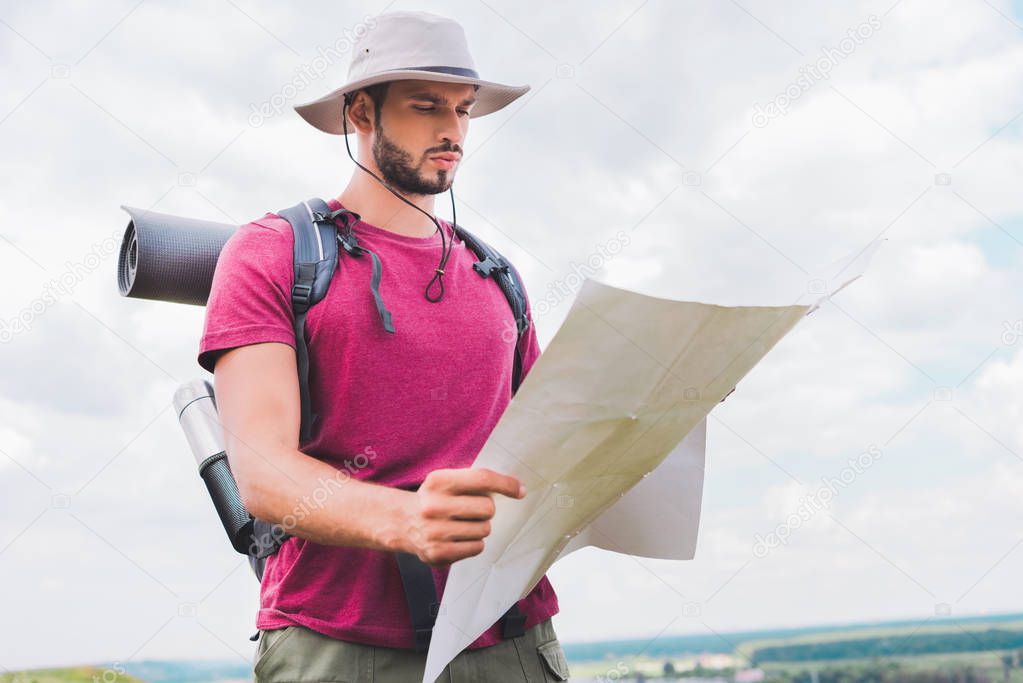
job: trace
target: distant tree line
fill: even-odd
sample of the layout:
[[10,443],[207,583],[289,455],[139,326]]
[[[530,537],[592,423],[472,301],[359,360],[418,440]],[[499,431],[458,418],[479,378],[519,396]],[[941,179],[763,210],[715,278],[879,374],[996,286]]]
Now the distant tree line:
[[1023,647],[1023,631],[990,629],[982,631],[871,637],[849,640],[827,641],[762,647],[753,652],[751,660],[754,665],[769,662],[783,662],[882,657],[1013,649]]

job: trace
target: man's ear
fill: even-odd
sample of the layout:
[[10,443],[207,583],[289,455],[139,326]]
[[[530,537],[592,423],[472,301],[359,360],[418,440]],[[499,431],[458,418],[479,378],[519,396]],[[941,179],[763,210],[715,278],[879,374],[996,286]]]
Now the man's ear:
[[347,93],[345,97],[348,101],[347,112],[350,113],[348,123],[349,127],[354,126],[358,132],[366,133],[367,134],[372,131],[373,127],[372,109],[373,103],[368,94],[363,91],[358,91],[354,93]]

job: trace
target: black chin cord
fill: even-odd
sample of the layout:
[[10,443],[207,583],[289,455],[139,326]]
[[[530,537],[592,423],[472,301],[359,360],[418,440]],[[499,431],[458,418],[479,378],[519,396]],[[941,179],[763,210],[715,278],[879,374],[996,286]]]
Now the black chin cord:
[[[425,288],[424,295],[428,301],[435,303],[441,300],[444,294],[443,273],[454,243],[453,235],[449,246],[445,232],[437,219],[404,197],[371,171],[357,161],[352,154],[348,139],[346,110],[350,100],[350,94],[345,94],[342,115],[345,143],[349,156],[355,164],[374,178],[394,195],[428,217],[436,226],[441,235],[442,247],[442,254],[434,275]],[[457,225],[455,210],[455,205],[452,186],[449,190],[452,209],[452,226]],[[431,298],[430,291],[435,281],[439,284],[440,291],[437,298]]]

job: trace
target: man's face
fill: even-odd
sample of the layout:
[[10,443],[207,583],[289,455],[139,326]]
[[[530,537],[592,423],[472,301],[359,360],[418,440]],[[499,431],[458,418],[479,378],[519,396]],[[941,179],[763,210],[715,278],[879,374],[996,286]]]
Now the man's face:
[[[469,113],[476,99],[475,88],[466,84],[451,84],[417,80],[399,80],[390,83],[382,108],[379,127],[375,131],[372,147],[374,160],[384,180],[396,190],[408,195],[432,195],[447,191],[451,186],[456,168],[461,159],[464,141],[469,125]],[[454,161],[446,161],[434,157],[445,153],[455,154]]]

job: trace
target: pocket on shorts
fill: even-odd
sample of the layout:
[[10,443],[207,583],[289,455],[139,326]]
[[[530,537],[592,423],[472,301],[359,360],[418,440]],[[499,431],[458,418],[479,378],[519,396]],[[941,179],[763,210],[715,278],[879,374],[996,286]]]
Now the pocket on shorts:
[[253,673],[257,678],[260,674],[272,660],[280,647],[296,630],[293,625],[278,629],[268,630],[261,633],[259,646],[257,650],[257,657],[253,669]]
[[556,639],[536,646],[538,655],[542,661],[544,672],[545,680],[550,681],[565,681],[569,680],[569,670],[566,657],[559,641]]

